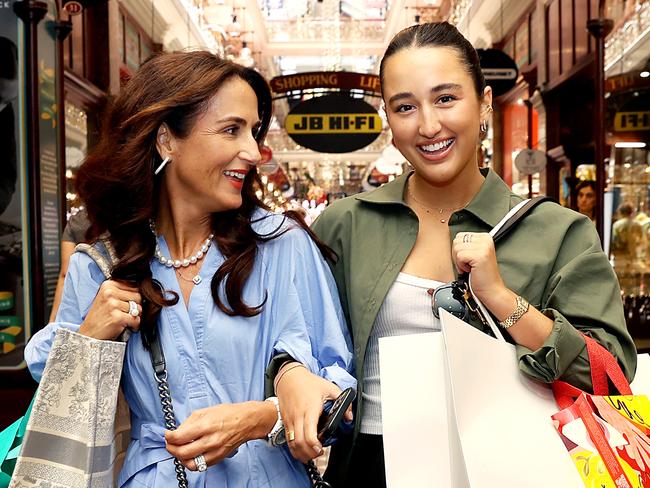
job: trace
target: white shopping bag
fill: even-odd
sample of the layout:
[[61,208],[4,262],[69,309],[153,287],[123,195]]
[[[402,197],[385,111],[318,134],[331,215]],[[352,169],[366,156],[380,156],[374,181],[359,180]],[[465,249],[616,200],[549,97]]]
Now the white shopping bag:
[[387,485],[390,488],[439,488],[443,487],[468,488],[456,430],[448,430],[454,419],[448,416],[450,396],[446,395],[448,388],[448,376],[443,355],[443,338],[440,332],[379,338],[382,401],[382,423]]
[[568,488],[582,488],[583,484],[550,418],[558,409],[550,388],[527,378],[519,371],[514,345],[492,338],[445,312],[441,318],[456,426],[460,439],[466,472],[472,488],[516,487],[539,488],[557,487]]
[[514,346],[492,338],[445,312],[441,317],[444,332],[383,338],[379,340],[382,401],[382,416],[387,482],[389,488],[435,487],[470,488],[549,488],[582,488],[582,482],[549,418],[558,410],[550,389],[525,378],[518,369]]

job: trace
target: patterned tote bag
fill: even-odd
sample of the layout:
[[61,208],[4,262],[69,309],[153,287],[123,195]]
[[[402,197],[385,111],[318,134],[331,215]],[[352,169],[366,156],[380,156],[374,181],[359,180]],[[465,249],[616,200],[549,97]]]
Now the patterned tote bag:
[[[122,336],[120,341],[105,341],[95,339],[61,328],[56,333],[41,381],[34,399],[21,450],[9,488],[106,488],[114,486],[128,445],[130,428],[128,406],[119,388],[127,337]],[[76,250],[88,253],[99,265],[106,278],[110,278],[110,262],[95,248],[81,248]],[[106,249],[113,263],[113,254],[111,246],[105,242]]]

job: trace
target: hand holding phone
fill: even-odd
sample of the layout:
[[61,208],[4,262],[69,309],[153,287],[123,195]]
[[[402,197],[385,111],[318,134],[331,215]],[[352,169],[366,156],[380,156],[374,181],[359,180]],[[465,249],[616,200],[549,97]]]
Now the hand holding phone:
[[318,422],[317,431],[317,436],[323,447],[328,446],[334,443],[338,440],[337,434],[351,430],[353,423],[342,422],[345,412],[356,397],[356,391],[352,388],[348,388],[341,393],[333,402],[330,400],[326,402]]

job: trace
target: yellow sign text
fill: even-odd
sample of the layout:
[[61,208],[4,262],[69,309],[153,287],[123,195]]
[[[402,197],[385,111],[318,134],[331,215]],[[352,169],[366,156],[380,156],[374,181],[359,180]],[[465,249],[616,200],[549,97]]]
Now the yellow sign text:
[[339,113],[337,114],[289,114],[286,118],[285,123],[285,127],[288,133],[293,134],[316,134],[379,133],[382,129],[382,123],[378,114],[363,113],[359,114],[353,113]]

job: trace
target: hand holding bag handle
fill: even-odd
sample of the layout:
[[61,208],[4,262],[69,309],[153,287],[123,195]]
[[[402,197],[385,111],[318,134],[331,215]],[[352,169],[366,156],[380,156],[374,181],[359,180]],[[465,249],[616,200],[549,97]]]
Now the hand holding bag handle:
[[[583,333],[589,358],[594,395],[605,396],[609,394],[608,378],[622,395],[632,395],[629,383],[614,356],[596,341]],[[546,201],[555,201],[548,197],[541,196],[522,201],[510,210],[506,215],[490,232],[495,244],[507,235],[536,206]],[[573,404],[575,398],[584,392],[563,381],[556,381],[552,385],[556,400],[561,409]],[[465,280],[468,284],[471,296],[482,313],[497,339],[504,340],[500,330],[485,307],[471,291],[471,276],[464,274],[459,277],[459,281]]]
[[[591,370],[591,380],[595,396],[605,396],[609,394],[608,378],[622,395],[632,395],[630,385],[613,355],[595,340],[586,335],[582,334],[586,344]],[[534,208],[541,203],[554,200],[548,197],[540,196],[521,202],[511,209],[506,216],[489,232],[495,244],[509,232]],[[584,392],[579,389],[563,381],[556,381],[552,385],[556,400],[561,408],[565,408],[573,403],[574,399]],[[503,338],[502,334],[483,305],[472,293],[472,297],[480,308],[497,338]],[[471,276],[466,278],[471,292]]]
[[[541,203],[548,201],[554,201],[551,197],[539,196],[529,199],[523,200],[516,205],[493,227],[489,233],[495,244],[503,238],[509,233],[522,221],[525,216]],[[505,341],[502,333],[489,312],[478,298],[474,294],[471,287],[471,273],[461,273],[458,277],[458,282],[465,283],[469,292],[468,303],[471,309],[479,312],[485,322],[490,327],[493,336],[499,340]]]
[[[167,372],[165,360],[161,343],[160,344],[159,334],[153,334],[150,345],[150,357],[154,373],[154,377],[158,386],[158,390],[166,429],[173,430],[177,429],[173,408],[172,399],[167,378]],[[101,241],[108,252],[109,260],[93,246],[83,243],[76,245],[76,251],[84,252],[92,258],[98,266],[104,275],[106,279],[110,279],[112,266],[117,260],[117,256],[113,246],[108,238],[103,238]],[[174,458],[174,466],[179,488],[187,488],[188,484],[185,468],[179,459]],[[126,328],[120,336],[120,340],[126,342],[129,337],[131,332]]]

